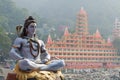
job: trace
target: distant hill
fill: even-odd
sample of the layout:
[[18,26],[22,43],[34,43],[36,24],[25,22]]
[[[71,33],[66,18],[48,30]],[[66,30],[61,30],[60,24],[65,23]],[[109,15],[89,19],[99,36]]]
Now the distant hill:
[[16,7],[14,3],[10,0],[0,0],[0,62],[4,61],[6,58],[10,58],[8,56],[8,52],[10,48],[12,41],[16,35],[12,34],[16,32],[15,30],[16,25],[18,25],[22,23],[23,23],[23,21],[26,15],[27,17],[28,13],[26,9],[23,9]]
[[70,26],[72,30],[73,28],[74,30],[76,19],[76,15],[78,11],[79,13],[79,11],[82,6],[86,10],[88,14],[89,26],[89,30],[93,33],[98,28],[104,37],[109,37],[107,36],[111,35],[114,23],[114,21],[116,17],[120,17],[120,0],[34,0],[36,1],[30,0],[12,0],[16,2],[17,6],[24,8],[27,8],[30,12],[38,14],[41,17],[47,18],[50,22],[56,24],[56,26],[65,25]]

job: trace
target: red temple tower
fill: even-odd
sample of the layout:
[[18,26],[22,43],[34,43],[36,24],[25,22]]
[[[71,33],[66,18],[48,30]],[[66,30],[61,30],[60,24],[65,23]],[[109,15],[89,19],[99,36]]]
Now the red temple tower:
[[[76,25],[76,29],[74,33],[73,34],[69,33],[68,28],[67,26],[65,29],[65,30],[64,34],[60,40],[58,41],[51,41],[53,40],[49,37],[48,36],[48,40],[46,46],[49,52],[52,56],[55,56],[61,59],[64,59],[66,63],[65,69],[75,69],[92,68],[100,68],[104,67],[104,66],[108,68],[112,68],[116,66],[115,64],[118,60],[117,59],[117,50],[113,47],[111,42],[109,38],[108,39],[108,40],[103,39],[103,38],[100,33],[98,29],[96,31],[93,35],[89,34],[88,29],[88,17],[86,12],[82,7],[77,16]],[[49,43],[52,42],[52,44]]]

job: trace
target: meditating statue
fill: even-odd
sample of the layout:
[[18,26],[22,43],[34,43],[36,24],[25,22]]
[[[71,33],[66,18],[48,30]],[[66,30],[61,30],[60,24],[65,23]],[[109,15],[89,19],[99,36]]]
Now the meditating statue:
[[[17,61],[17,67],[19,68],[18,70],[22,72],[29,73],[43,71],[43,72],[46,71],[55,72],[61,70],[59,69],[65,66],[65,64],[64,60],[59,59],[51,60],[51,56],[50,55],[47,51],[45,47],[45,45],[43,41],[37,38],[36,31],[37,24],[35,20],[32,16],[29,16],[25,21],[23,28],[21,27],[23,26],[17,26],[16,28],[18,32],[18,36],[19,35],[15,40],[9,54],[11,58]],[[43,80],[41,79],[35,79],[38,80]],[[51,79],[47,79],[45,80],[49,80]]]

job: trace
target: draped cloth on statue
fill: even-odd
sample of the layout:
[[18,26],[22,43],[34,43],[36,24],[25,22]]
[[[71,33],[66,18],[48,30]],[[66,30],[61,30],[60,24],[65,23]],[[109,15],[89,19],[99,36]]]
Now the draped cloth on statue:
[[28,72],[24,72],[20,70],[18,64],[16,64],[14,71],[16,74],[16,76],[17,80],[28,80],[30,78],[34,78],[34,80],[63,80],[64,78],[63,73],[62,75],[61,71],[54,72],[52,71],[34,71]]

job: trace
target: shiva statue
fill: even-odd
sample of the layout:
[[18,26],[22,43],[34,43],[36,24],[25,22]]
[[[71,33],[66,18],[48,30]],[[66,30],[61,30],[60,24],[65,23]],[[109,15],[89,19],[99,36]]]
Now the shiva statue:
[[65,66],[65,64],[64,60],[60,59],[59,60],[57,59],[52,60],[50,55],[47,51],[45,47],[45,45],[43,41],[37,38],[36,34],[36,30],[37,24],[35,20],[32,16],[30,16],[25,20],[24,24],[23,29],[22,26],[17,27],[16,29],[17,29],[21,28],[22,29],[21,32],[19,35],[15,40],[9,53],[10,57],[15,60],[18,64],[19,69],[22,71],[28,72],[36,70],[39,71],[56,71],[60,69]]

